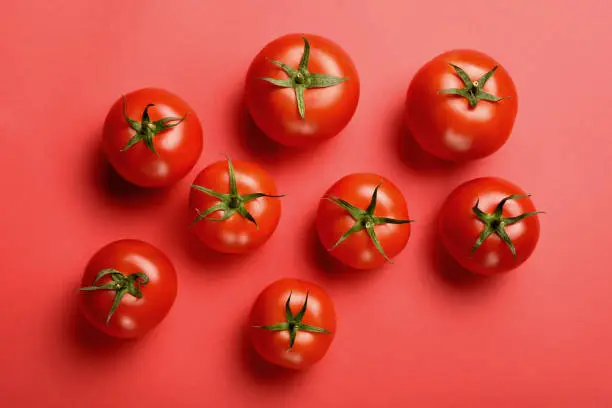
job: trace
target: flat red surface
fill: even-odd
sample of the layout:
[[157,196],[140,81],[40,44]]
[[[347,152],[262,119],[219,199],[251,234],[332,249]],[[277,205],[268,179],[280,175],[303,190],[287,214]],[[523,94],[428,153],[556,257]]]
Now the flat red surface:
[[[307,2],[255,1],[21,1],[3,2],[0,23],[1,86],[0,90],[1,280],[0,407],[140,406],[145,407],[397,407],[596,408],[612,406],[612,277],[609,248],[612,146],[610,130],[611,6],[599,0],[435,1],[387,1],[311,0]],[[265,43],[282,34],[303,30],[335,39],[353,57],[362,81],[361,101],[354,119],[340,136],[313,150],[295,152],[279,148],[256,132],[241,104],[243,80],[250,61]],[[413,74],[425,61],[444,50],[468,46],[491,54],[505,65],[515,80],[520,97],[518,121],[507,145],[492,157],[465,166],[446,165],[419,152],[400,127],[405,91]],[[436,249],[434,223],[440,204],[453,187],[470,178],[488,175],[505,177],[533,193],[536,205],[543,210],[541,241],[532,258],[520,269],[502,278],[480,279],[463,274]],[[205,150],[194,172],[168,191],[139,191],[113,176],[99,154],[100,131],[107,111],[120,94],[152,84],[179,93],[196,109],[205,130]],[[179,272],[179,296],[168,318],[142,342],[109,342],[78,319],[76,289],[88,257],[108,241],[130,237],[144,239],[164,249]],[[339,177],[354,171],[379,172],[395,182],[406,195],[415,223],[411,240],[395,264],[370,273],[339,272],[317,242],[312,222],[320,195]],[[203,249],[186,230],[188,186],[198,170],[224,154],[256,161],[272,173],[285,197],[280,227],[266,246],[248,257],[218,256]],[[268,283],[286,275],[320,282],[335,300],[339,320],[336,339],[324,361],[307,372],[295,373],[269,367],[256,357],[243,336],[245,320],[256,295]]]

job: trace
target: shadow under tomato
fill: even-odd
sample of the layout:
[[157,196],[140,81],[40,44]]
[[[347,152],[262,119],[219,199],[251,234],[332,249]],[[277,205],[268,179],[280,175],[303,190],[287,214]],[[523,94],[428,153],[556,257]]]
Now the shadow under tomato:
[[431,232],[428,241],[428,250],[433,266],[434,272],[433,277],[435,281],[451,288],[471,291],[488,290],[492,289],[503,283],[505,275],[500,275],[486,276],[473,273],[465,269],[454,260],[443,247],[438,237],[437,232]]
[[243,325],[239,329],[239,334],[240,338],[238,342],[239,350],[244,370],[240,371],[247,373],[250,379],[259,385],[267,385],[283,387],[290,383],[297,381],[303,375],[306,370],[294,370],[278,366],[268,362],[261,357],[254,348],[251,342],[249,332],[248,321],[245,320]]
[[316,225],[316,221],[314,219],[307,231],[305,240],[306,246],[306,252],[305,261],[313,266],[320,273],[320,277],[329,282],[342,281],[343,285],[349,282],[363,281],[372,278],[384,268],[384,266],[380,268],[367,270],[354,269],[344,264],[332,256],[326,248],[322,244],[318,236]]
[[[224,272],[228,270],[232,270],[235,266],[248,263],[254,252],[243,254],[227,254],[218,252],[210,248],[200,241],[196,235],[189,227],[193,219],[189,214],[189,210],[185,208],[173,219],[171,228],[175,228],[175,232],[178,242],[182,243],[181,248],[183,248],[189,258],[197,264],[204,266],[201,271],[212,273]],[[199,221],[203,223],[208,221]]]
[[413,171],[417,172],[421,175],[442,175],[451,173],[465,167],[467,163],[457,163],[444,160],[432,155],[421,148],[414,138],[405,121],[405,115],[404,108],[402,105],[402,109],[398,111],[394,124],[395,142],[402,162]]
[[130,339],[121,339],[112,337],[102,332],[91,325],[82,314],[79,307],[79,297],[84,295],[78,291],[78,285],[75,285],[68,295],[70,297],[68,302],[69,308],[68,319],[68,331],[75,347],[78,352],[92,357],[101,358],[113,356],[113,359],[119,353],[127,352],[132,349],[136,344],[138,340]]
[[171,194],[172,186],[160,188],[143,188],[130,183],[121,177],[113,168],[106,158],[99,143],[92,143],[91,150],[91,156],[88,161],[91,165],[92,185],[105,203],[119,207],[136,207],[149,206],[153,204],[162,204]]
[[235,116],[232,122],[236,127],[235,132],[239,139],[240,144],[250,156],[265,163],[278,164],[305,160],[317,154],[316,151],[317,144],[305,147],[288,147],[275,142],[264,134],[255,123],[252,118],[245,103],[244,95],[242,92],[235,96]]

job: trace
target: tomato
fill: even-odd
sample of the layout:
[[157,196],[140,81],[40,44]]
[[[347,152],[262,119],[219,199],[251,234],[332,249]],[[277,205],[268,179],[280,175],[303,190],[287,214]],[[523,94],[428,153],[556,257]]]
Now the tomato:
[[111,336],[122,338],[133,338],[142,336],[162,321],[173,305],[177,292],[177,278],[175,270],[167,256],[157,248],[145,242],[125,239],[113,242],[100,249],[91,259],[86,268],[82,281],[80,304],[83,314],[95,327]]
[[161,89],[146,88],[128,94],[117,100],[107,115],[103,132],[103,148],[110,163],[123,178],[134,184],[144,187],[159,187],[171,185],[182,178],[193,168],[202,151],[203,139],[201,125],[193,109],[184,101],[174,94]]
[[317,230],[321,243],[339,260],[350,267],[358,269],[370,269],[379,267],[401,252],[408,242],[411,230],[406,201],[397,187],[384,177],[374,174],[351,174],[337,181],[326,193],[318,208],[316,223]]
[[358,103],[360,89],[357,71],[349,56],[337,44],[320,36],[292,34],[278,38],[265,46],[253,61],[247,74],[245,94],[247,107],[254,121],[262,131],[275,141],[288,146],[306,146],[335,136],[347,125],[355,112]]
[[195,217],[192,227],[199,239],[214,250],[225,253],[243,253],[251,251],[265,243],[275,230],[280,218],[281,206],[275,183],[271,176],[258,166],[252,163],[239,161],[232,162],[228,156],[227,161],[219,161],[207,167],[198,174],[192,186],[190,198],[190,207]]
[[336,327],[336,317],[333,302],[326,292],[319,285],[296,279],[281,279],[271,284],[261,292],[253,306],[250,316],[250,335],[253,346],[264,359],[272,363],[289,368],[298,369],[306,368],[319,361],[327,352],[334,338]]
[[414,138],[423,149],[431,154],[450,161],[465,161],[485,157],[497,151],[507,140],[512,130],[518,107],[518,101],[515,86],[507,71],[488,55],[472,50],[454,50],[437,56],[422,67],[413,78],[407,93],[406,118],[408,126]]
[[522,189],[506,180],[495,178],[478,178],[462,184],[451,193],[442,207],[439,223],[439,234],[446,250],[463,267],[475,273],[488,275],[506,272],[517,267],[530,257],[538,242],[540,227],[536,209],[530,197]]

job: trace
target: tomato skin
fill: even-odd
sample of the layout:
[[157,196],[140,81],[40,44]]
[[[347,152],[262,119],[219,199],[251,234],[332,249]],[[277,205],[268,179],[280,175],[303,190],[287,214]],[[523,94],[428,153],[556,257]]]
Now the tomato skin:
[[[437,157],[451,161],[464,161],[478,159],[492,154],[504,145],[511,133],[518,110],[518,99],[515,86],[507,71],[493,59],[485,54],[472,50],[453,50],[439,55],[424,65],[414,77],[407,92],[406,111],[406,120],[413,137],[424,150]],[[498,102],[479,101],[475,108],[470,108],[468,100],[460,96],[439,94],[440,89],[463,88],[464,85],[450,64],[454,64],[464,69],[472,81],[478,80],[483,74],[498,66],[497,70],[484,86],[485,91],[497,96],[508,98]]]
[[[141,337],[162,321],[173,305],[177,292],[177,278],[175,270],[169,258],[157,248],[150,244],[137,240],[126,239],[113,242],[105,246],[93,255],[87,266],[82,279],[82,287],[91,286],[99,272],[104,269],[113,268],[125,274],[143,272],[149,277],[149,283],[140,287],[143,296],[140,300],[128,293],[123,297],[120,304],[107,325],[106,320],[114,300],[115,292],[110,290],[104,290],[80,293],[80,308],[83,314],[92,325],[101,331],[111,336],[121,338],[132,338]],[[111,277],[104,277],[98,283],[103,284],[110,282]]]
[[151,103],[156,105],[149,109],[150,119],[154,121],[167,117],[181,117],[187,114],[185,120],[178,125],[160,132],[153,139],[159,158],[141,141],[124,152],[122,150],[135,133],[123,115],[124,103],[120,97],[111,108],[105,120],[103,134],[103,149],[109,161],[118,174],[128,181],[142,187],[161,187],[170,185],[187,175],[199,158],[203,148],[203,140],[201,124],[195,112],[184,100],[165,90],[153,88],[145,88],[126,94],[127,108],[127,116],[140,123],[145,106]]
[[301,34],[290,34],[278,38],[267,44],[253,60],[247,74],[245,88],[245,98],[247,107],[254,121],[260,129],[272,139],[284,145],[301,147],[311,145],[332,137],[342,131],[352,118],[356,110],[360,92],[360,83],[356,68],[347,53],[335,43],[325,38],[315,35],[303,35],[312,43],[309,64],[309,72],[345,77],[349,77],[347,81],[333,87],[312,89],[306,89],[304,96],[306,111],[304,120],[300,117],[293,88],[280,88],[260,79],[265,77],[269,78],[286,79],[287,75],[282,70],[267,59],[281,61],[293,68],[298,68],[304,47],[304,42]]
[[[516,261],[507,245],[495,233],[486,239],[480,247],[470,256],[472,247],[483,229],[483,224],[473,213],[472,207],[479,199],[479,208],[486,213],[492,213],[499,202],[505,197],[515,194],[525,195],[525,191],[511,182],[498,178],[487,177],[474,179],[459,186],[448,196],[441,210],[438,227],[442,243],[450,255],[464,268],[477,274],[490,275],[507,272],[518,267],[529,258],[535,249],[539,238],[540,226],[538,216],[528,217],[516,224],[507,226],[506,231],[510,237],[516,249]],[[537,211],[530,197],[506,202],[503,213],[503,217],[513,217],[525,213]]]
[[[257,352],[266,360],[274,364],[293,369],[301,369],[306,368],[322,359],[328,350],[334,338],[336,330],[336,316],[333,302],[327,293],[319,285],[301,280],[285,278],[271,284],[262,291],[254,303],[250,316],[250,335],[252,343]],[[285,331],[271,331],[253,326],[269,325],[285,321],[285,304],[291,292],[290,307],[294,315],[298,313],[304,302],[307,292],[309,293],[308,306],[303,321],[303,323],[324,328],[332,333],[327,334],[298,331],[294,346],[289,351],[289,333]]]
[[[253,216],[257,222],[258,229],[254,224],[237,213],[224,221],[218,222],[202,220],[192,225],[192,229],[201,241],[209,247],[219,252],[237,254],[250,252],[264,244],[277,228],[281,213],[281,201],[277,198],[261,197],[253,201],[246,203],[245,207]],[[278,194],[276,184],[271,176],[264,170],[254,163],[242,161],[233,161],[234,165],[238,190],[241,195],[261,192],[272,195]],[[228,163],[224,161],[219,161],[208,166],[199,173],[193,183],[222,193],[229,193],[229,178]],[[190,207],[194,220],[197,216],[197,210],[203,211],[220,202],[217,199],[193,189],[190,193]],[[217,219],[223,216],[222,210],[209,214],[209,218]]]
[[[399,189],[389,180],[377,174],[356,173],[348,175],[339,180],[327,190],[325,196],[335,196],[343,199],[360,208],[365,209],[370,202],[374,188],[382,182],[378,195],[378,201],[375,212],[375,216],[403,219],[409,219],[406,201]],[[329,253],[346,265],[356,269],[372,269],[382,267],[386,262],[384,258],[375,247],[366,231],[362,230],[352,235]],[[316,226],[319,238],[323,246],[327,249],[331,248],[345,232],[353,226],[355,222],[348,212],[330,201],[321,199],[317,213]],[[375,231],[387,255],[392,258],[401,252],[407,244],[410,236],[411,228],[410,224],[397,225],[393,224],[377,225]]]

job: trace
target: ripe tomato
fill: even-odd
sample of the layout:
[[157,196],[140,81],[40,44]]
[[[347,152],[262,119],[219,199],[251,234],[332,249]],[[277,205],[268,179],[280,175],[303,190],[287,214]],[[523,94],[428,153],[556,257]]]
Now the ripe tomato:
[[95,327],[111,336],[122,338],[140,337],[162,321],[174,303],[177,291],[177,277],[173,266],[165,254],[150,244],[136,240],[119,240],[106,245],[93,256],[86,268],[82,281],[80,304],[83,314]]
[[370,269],[379,267],[402,251],[409,239],[411,228],[409,224],[407,204],[403,196],[396,186],[382,176],[371,174],[351,174],[337,181],[326,193],[318,208],[316,224],[320,240],[330,253],[346,265],[358,269]]
[[255,302],[250,315],[251,340],[258,353],[269,362],[282,366],[295,369],[305,368],[319,361],[325,355],[333,340],[336,328],[336,316],[332,300],[320,286],[309,282],[295,279],[282,279],[273,283],[263,290]]
[[170,185],[185,176],[193,167],[201,154],[203,142],[201,125],[195,113],[188,104],[177,96],[161,89],[146,88],[128,94],[116,101],[107,116],[103,132],[103,148],[110,163],[121,176],[130,182],[143,187],[158,187]]
[[472,50],[454,50],[437,56],[422,67],[413,78],[407,93],[406,114],[407,123],[413,136],[423,149],[432,154],[446,160],[459,161],[471,160],[487,156],[498,150],[507,140],[513,127],[518,107],[518,101],[515,86],[507,71],[488,55]]
[[506,272],[519,266],[532,254],[538,241],[540,228],[538,214],[530,197],[519,187],[505,180],[497,178],[478,178],[462,184],[451,193],[442,207],[439,223],[439,232],[443,245],[452,257],[465,268],[475,273],[487,275]]
[[275,183],[268,173],[253,163],[238,161],[234,163],[228,157],[226,161],[219,161],[207,167],[199,173],[192,186],[190,197],[190,206],[195,218],[192,226],[197,236],[207,245],[217,251],[227,253],[245,253],[258,247],[268,240],[277,227],[281,212],[281,206]]
[[246,83],[246,103],[252,117],[259,128],[271,138],[282,144],[289,146],[304,146],[330,138],[336,135],[348,124],[356,109],[359,97],[359,80],[355,66],[348,55],[336,44],[327,39],[314,35],[291,34],[279,38],[266,45],[254,59],[247,74]]

